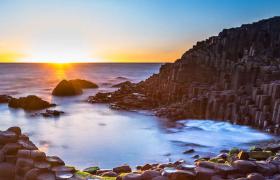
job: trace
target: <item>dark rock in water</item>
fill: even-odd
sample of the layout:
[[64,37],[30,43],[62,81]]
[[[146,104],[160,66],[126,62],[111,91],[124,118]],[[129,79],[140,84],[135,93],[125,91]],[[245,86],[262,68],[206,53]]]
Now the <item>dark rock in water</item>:
[[194,149],[190,149],[185,151],[184,150],[183,154],[190,154],[195,152],[195,150]]
[[124,81],[126,82],[122,82],[114,85],[111,87],[119,88],[125,86],[130,86],[134,84],[129,81]]
[[78,95],[83,93],[82,89],[93,88],[98,88],[98,87],[95,83],[85,80],[79,79],[75,79],[73,80],[68,80],[70,81],[64,80],[62,80],[55,88],[52,93],[52,95],[59,96],[73,96]]
[[52,93],[52,95],[59,96],[72,96],[82,94],[82,88],[80,86],[76,86],[72,83],[71,82],[66,80],[62,80],[55,88]]
[[9,107],[16,108],[21,108],[25,110],[39,110],[55,106],[55,104],[52,104],[46,101],[45,101],[38,97],[33,95],[29,95],[31,96],[16,98],[12,98],[9,102]]
[[90,81],[81,79],[76,79],[72,80],[69,80],[70,84],[71,83],[76,87],[80,87],[82,89],[97,88],[98,88],[98,85]]
[[46,110],[45,112],[41,113],[42,116],[47,117],[57,117],[61,115],[61,114],[65,114],[64,113],[63,111],[53,110]]
[[11,96],[5,95],[0,95],[0,103],[7,103],[13,98]]

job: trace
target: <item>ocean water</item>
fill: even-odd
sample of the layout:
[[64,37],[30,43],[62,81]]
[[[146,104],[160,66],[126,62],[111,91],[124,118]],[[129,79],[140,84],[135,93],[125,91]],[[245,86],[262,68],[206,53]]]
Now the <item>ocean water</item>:
[[[150,163],[174,161],[183,159],[190,163],[194,162],[192,156],[196,154],[204,156],[211,156],[223,149],[235,147],[247,148],[262,141],[270,141],[276,137],[245,126],[235,125],[225,122],[206,120],[184,120],[173,122],[153,116],[152,112],[146,111],[119,111],[110,109],[107,104],[90,104],[86,102],[87,97],[95,94],[100,91],[113,91],[112,85],[128,80],[138,82],[145,79],[154,73],[158,72],[161,64],[66,64],[62,65],[40,64],[0,64],[0,94],[8,94],[17,97],[34,94],[59,106],[52,109],[62,110],[66,113],[58,118],[46,118],[39,116],[32,116],[33,112],[28,112],[18,109],[8,108],[6,104],[0,104],[0,129],[3,130],[11,126],[20,126],[24,131],[38,147],[49,155],[59,155],[67,164],[83,168],[96,165],[102,168],[111,168],[125,163],[134,166]],[[78,78],[90,80],[101,86],[97,89],[85,90],[83,95],[64,98],[51,96],[51,91],[61,79],[72,79]],[[184,150],[195,149],[195,154],[183,154]]]

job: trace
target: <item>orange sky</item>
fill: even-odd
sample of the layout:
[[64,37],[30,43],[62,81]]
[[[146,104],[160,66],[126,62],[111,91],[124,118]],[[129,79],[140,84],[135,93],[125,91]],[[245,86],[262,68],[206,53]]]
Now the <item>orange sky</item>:
[[252,3],[242,0],[187,0],[159,0],[155,1],[149,0],[136,0],[132,1],[124,0],[108,0],[104,1],[96,0],[52,0],[44,1],[30,0],[26,1],[18,0],[4,0],[0,2],[0,62],[56,62],[60,63],[71,62],[172,62],[181,57],[183,53],[198,41],[202,40],[210,36],[216,35],[224,28],[228,28],[238,26],[244,23],[250,23],[257,20],[273,16],[279,14],[280,1],[274,0],[256,0]]

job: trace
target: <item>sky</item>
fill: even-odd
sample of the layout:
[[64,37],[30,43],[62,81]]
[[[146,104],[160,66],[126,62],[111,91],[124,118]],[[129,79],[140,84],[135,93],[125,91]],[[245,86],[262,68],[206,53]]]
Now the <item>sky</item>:
[[122,62],[173,62],[180,57],[187,50],[193,46],[196,42],[218,34],[222,29],[240,26],[241,24],[248,23],[275,16],[280,15],[280,0],[274,0],[44,0],[0,0],[0,62]]

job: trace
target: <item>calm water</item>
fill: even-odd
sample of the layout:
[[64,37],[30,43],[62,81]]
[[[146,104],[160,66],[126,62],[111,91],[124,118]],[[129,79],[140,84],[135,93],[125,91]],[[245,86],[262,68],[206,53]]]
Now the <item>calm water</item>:
[[[74,165],[80,168],[97,165],[103,168],[109,168],[126,163],[133,166],[150,162],[161,162],[174,161],[181,158],[191,162],[194,160],[190,157],[196,154],[209,155],[209,151],[216,153],[223,149],[238,146],[245,148],[259,141],[272,140],[272,136],[244,126],[233,125],[225,122],[218,122],[207,120],[202,121],[198,120],[185,120],[174,123],[168,123],[166,120],[157,118],[147,111],[132,112],[111,110],[107,105],[101,104],[89,104],[85,101],[89,95],[93,95],[99,91],[112,91],[111,85],[127,80],[137,82],[143,80],[159,70],[160,64],[83,64],[61,65],[33,64],[0,64],[0,94],[8,94],[16,97],[34,94],[59,105],[55,109],[62,110],[67,113],[58,118],[31,117],[31,113],[8,108],[5,104],[0,105],[0,129],[4,129],[14,125],[22,127],[23,131],[27,133],[35,144],[49,155],[57,155],[61,157],[70,165]],[[84,95],[68,98],[60,98],[51,96],[51,92],[57,83],[64,78],[66,79],[77,78],[83,78],[97,83],[101,87],[97,89],[84,91]],[[190,155],[183,154],[184,151],[193,147],[197,152]]]

